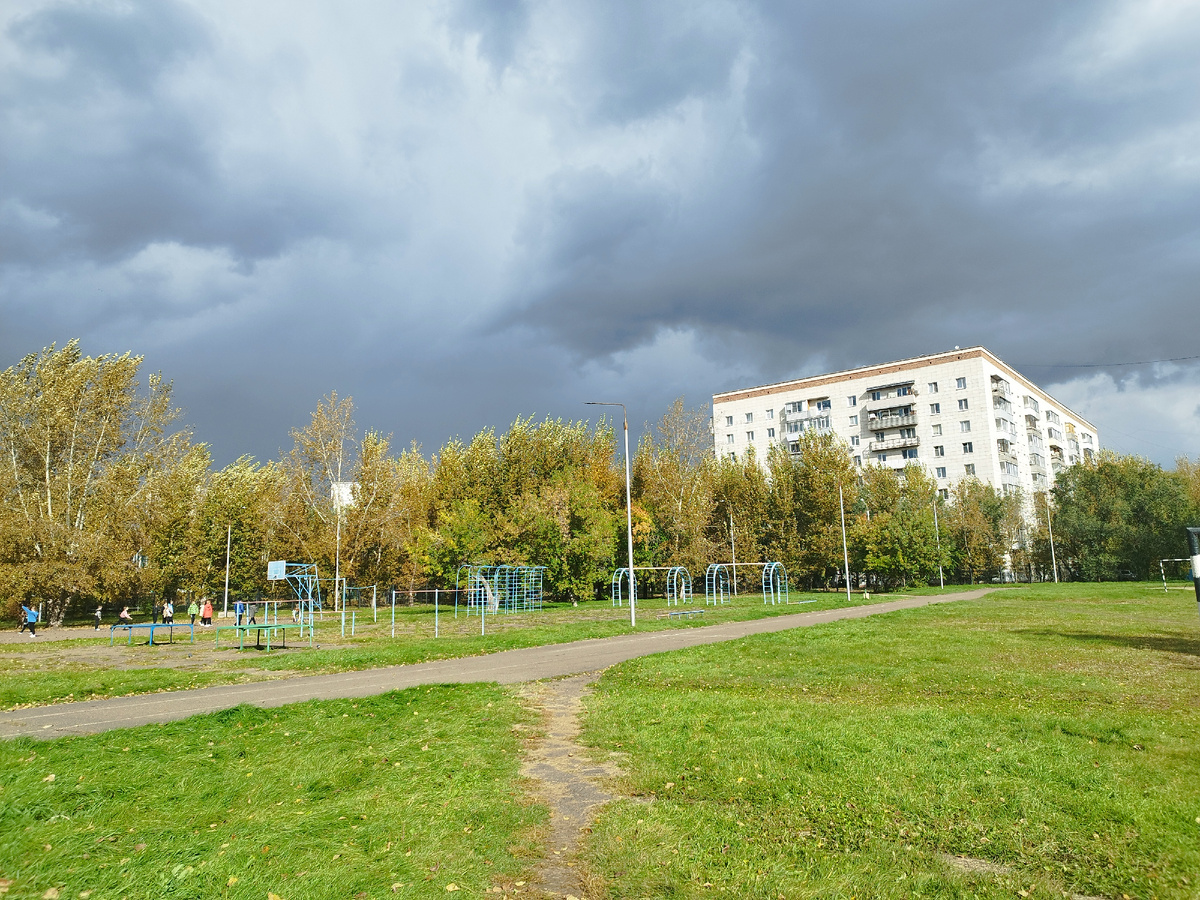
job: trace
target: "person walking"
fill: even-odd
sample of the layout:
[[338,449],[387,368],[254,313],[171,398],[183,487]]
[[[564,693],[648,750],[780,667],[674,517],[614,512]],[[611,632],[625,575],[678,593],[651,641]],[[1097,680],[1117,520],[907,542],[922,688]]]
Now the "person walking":
[[248,624],[257,624],[256,619],[257,603],[252,601],[249,605],[248,616]]
[[187,611],[190,618],[190,625],[194,628],[197,616],[199,613],[199,607],[196,601],[193,599],[190,603]]
[[173,625],[173,619],[174,609],[172,601],[168,599],[164,603],[162,610],[163,620],[163,624]]
[[157,624],[160,610],[160,608],[156,600],[152,604],[152,624]]
[[98,630],[101,626],[103,608],[101,604],[98,604],[94,612],[95,626],[94,630]]
[[126,625],[134,623],[129,611],[128,605],[123,605],[118,617],[118,624]]
[[37,610],[22,604],[23,616],[23,621],[18,633],[24,632],[28,628],[31,637],[36,637],[36,626],[39,617]]
[[245,610],[245,603],[239,599],[235,603],[235,621],[238,626],[242,625],[242,621]]
[[211,627],[212,623],[213,609],[211,601],[207,598],[205,598],[202,609],[202,627]]

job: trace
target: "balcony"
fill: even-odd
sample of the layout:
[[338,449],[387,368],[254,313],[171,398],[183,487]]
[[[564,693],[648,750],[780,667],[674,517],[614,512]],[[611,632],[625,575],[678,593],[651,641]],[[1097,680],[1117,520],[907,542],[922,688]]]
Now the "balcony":
[[1007,399],[1013,396],[1011,391],[1011,387],[1008,382],[994,378],[991,385],[992,396]]
[[999,451],[998,456],[999,460],[1002,464],[1005,463],[1017,464],[1017,456],[1010,452]]
[[868,448],[871,452],[914,447],[918,446],[920,442],[919,437],[899,437],[887,439],[880,441],[873,441],[869,442]]
[[872,430],[877,430],[907,426],[913,426],[917,424],[917,417],[914,415],[905,415],[901,416],[894,416],[872,417],[868,417],[867,427]]

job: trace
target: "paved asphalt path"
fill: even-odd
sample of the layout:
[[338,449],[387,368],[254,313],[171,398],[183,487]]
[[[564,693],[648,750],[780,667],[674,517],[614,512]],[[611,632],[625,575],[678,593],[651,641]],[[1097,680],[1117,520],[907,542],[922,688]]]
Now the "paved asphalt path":
[[906,598],[902,600],[710,626],[637,633],[415,664],[323,675],[293,677],[269,681],[54,705],[0,713],[0,738],[8,739],[20,736],[48,739],[179,720],[198,714],[222,710],[245,703],[266,709],[313,699],[357,698],[420,685],[483,682],[514,683],[597,671],[635,657],[846,619],[855,619],[934,604],[982,597],[989,588],[950,595]]

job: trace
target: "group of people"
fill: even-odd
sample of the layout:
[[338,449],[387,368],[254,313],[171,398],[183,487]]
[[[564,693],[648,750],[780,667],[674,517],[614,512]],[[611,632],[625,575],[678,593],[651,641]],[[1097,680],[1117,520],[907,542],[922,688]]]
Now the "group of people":
[[[205,597],[202,604],[193,599],[190,603],[187,610],[191,625],[195,626],[197,617],[201,617],[201,627],[212,627],[213,607],[211,601]],[[161,608],[161,612],[163,624],[174,625],[174,604],[168,598]],[[118,616],[118,625],[133,624],[128,605],[124,605]],[[97,605],[94,612],[95,630],[99,630],[102,623],[103,609],[102,605]],[[156,605],[154,612],[154,621],[157,622],[159,609]]]
[[[212,627],[213,607],[212,601],[205,597],[202,601],[191,600],[187,609],[191,625],[195,627],[197,616],[201,621],[201,627]],[[38,609],[22,604],[21,609],[21,622],[19,633],[28,631],[31,637],[36,637],[36,627],[40,618]],[[245,623],[256,624],[257,604],[237,600],[234,607],[236,622],[239,626]],[[153,611],[153,620],[156,624],[161,611],[163,625],[173,625],[175,612],[173,601],[168,599],[160,607],[156,604]],[[128,605],[123,605],[117,618],[117,625],[134,624]],[[103,605],[97,605],[94,611],[94,630],[101,630],[103,616]]]

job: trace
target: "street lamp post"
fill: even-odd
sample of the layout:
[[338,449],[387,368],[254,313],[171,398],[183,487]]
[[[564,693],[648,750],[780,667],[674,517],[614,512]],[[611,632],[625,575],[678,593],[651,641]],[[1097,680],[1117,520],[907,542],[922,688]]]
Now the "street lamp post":
[[1051,509],[1049,503],[1049,499],[1047,494],[1043,494],[1045,500],[1048,531],[1050,544],[1052,555],[1052,566],[1054,575],[1055,583],[1059,582],[1056,558],[1056,554],[1051,519]]
[[940,546],[940,532],[938,520],[937,505],[937,495],[935,491],[935,495],[932,502],[935,528],[935,539],[938,556],[939,578],[940,586],[944,590],[944,577],[942,561],[942,554]]
[[844,509],[844,500],[841,482],[839,481],[838,485],[839,489],[839,502],[844,559],[844,574],[846,583],[847,603],[851,602],[851,590],[849,569],[848,562],[848,549]]
[[636,627],[636,583],[635,578],[632,533],[630,458],[629,451],[627,409],[623,403],[598,402],[588,401],[586,405],[620,406],[623,411],[623,420],[625,460],[626,497],[627,519],[627,541],[630,593],[630,621],[631,627]]
[[230,571],[231,530],[231,522],[227,524],[227,548],[225,574],[224,599],[222,617],[226,618],[228,614],[229,579]]

